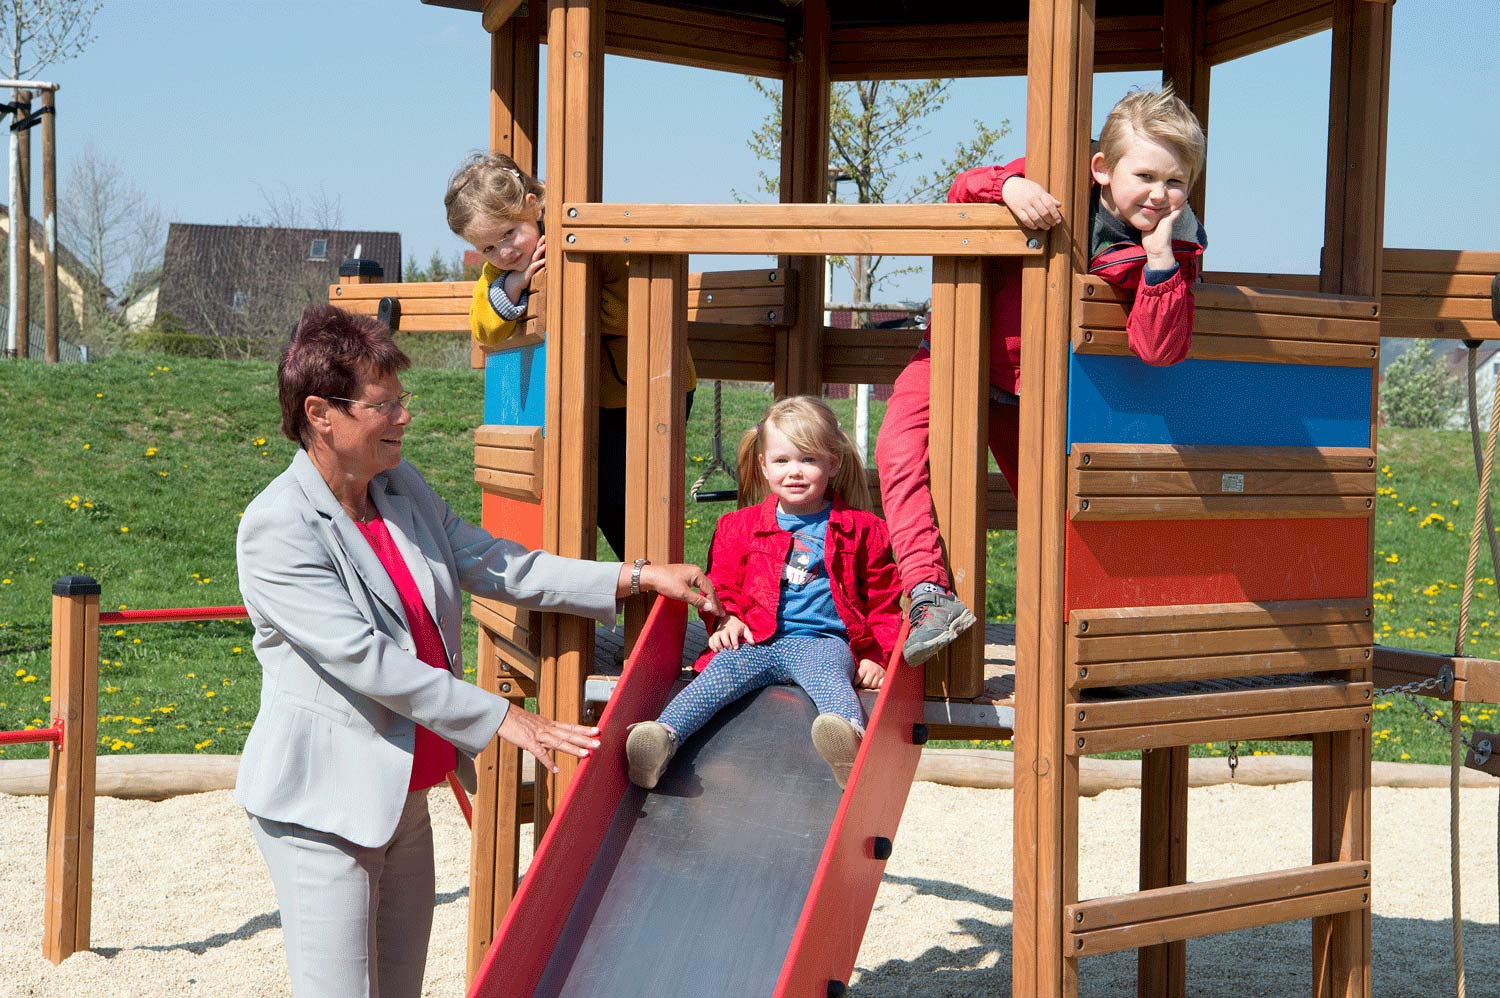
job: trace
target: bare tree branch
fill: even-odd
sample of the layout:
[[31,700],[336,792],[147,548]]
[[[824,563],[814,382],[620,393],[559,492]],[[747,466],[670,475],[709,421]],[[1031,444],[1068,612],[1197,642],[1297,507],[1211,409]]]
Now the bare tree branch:
[[102,5],[102,0],[0,0],[0,53],[9,61],[12,79],[26,79],[46,67],[76,57],[93,41],[92,22]]

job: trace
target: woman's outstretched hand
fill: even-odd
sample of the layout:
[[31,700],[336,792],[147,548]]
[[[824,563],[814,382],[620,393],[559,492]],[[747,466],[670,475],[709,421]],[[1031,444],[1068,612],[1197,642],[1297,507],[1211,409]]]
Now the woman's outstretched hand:
[[[640,587],[643,592],[653,592],[674,599],[683,601],[707,615],[722,616],[724,612],[718,599],[713,584],[698,566],[690,564],[669,564],[665,565],[644,565],[641,570]],[[619,593],[622,597],[629,592],[629,578],[632,566],[624,565],[621,572]]]
[[579,757],[587,757],[591,750],[599,747],[598,728],[556,721],[512,705],[499,728],[498,736],[530,753],[551,772],[555,773],[559,770],[552,757],[555,750]]

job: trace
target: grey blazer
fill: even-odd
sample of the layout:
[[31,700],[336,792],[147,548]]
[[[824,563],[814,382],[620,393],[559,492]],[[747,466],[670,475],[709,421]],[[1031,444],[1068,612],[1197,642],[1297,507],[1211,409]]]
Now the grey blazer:
[[613,622],[620,565],[562,558],[494,537],[457,516],[408,462],[374,478],[369,491],[421,592],[428,612],[439,626],[450,670],[435,669],[418,659],[395,586],[353,520],[344,512],[305,451],[299,449],[290,466],[250,503],[238,528],[237,557],[241,593],[255,629],[254,648],[264,671],[259,710],[246,744],[236,786],[237,800],[253,815],[331,833],[364,847],[380,846],[392,836],[406,799],[417,722],[459,748],[458,776],[472,792],[475,780],[472,758],[493,740],[509,706],[505,700],[462,680],[460,589],[536,609],[568,612]]

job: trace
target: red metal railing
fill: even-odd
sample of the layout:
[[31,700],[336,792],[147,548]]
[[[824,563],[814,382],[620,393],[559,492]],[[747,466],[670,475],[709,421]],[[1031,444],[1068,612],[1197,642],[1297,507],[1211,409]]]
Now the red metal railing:
[[45,728],[26,730],[0,731],[0,745],[21,744],[43,742],[49,742],[55,745],[60,745],[62,740],[64,721],[60,718],[53,718],[52,724]]

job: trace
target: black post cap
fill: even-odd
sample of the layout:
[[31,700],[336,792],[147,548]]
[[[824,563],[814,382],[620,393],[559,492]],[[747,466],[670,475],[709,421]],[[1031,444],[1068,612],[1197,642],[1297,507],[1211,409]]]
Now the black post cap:
[[338,273],[339,277],[366,277],[383,278],[384,274],[382,265],[377,260],[366,258],[351,258],[343,261],[339,266]]
[[841,998],[847,993],[847,987],[843,982],[835,980],[831,980],[827,982],[826,995],[830,998]]
[[877,836],[872,839],[872,853],[874,858],[881,861],[888,860],[892,853],[892,843],[889,838],[881,836]]
[[97,596],[101,594],[101,586],[93,577],[86,575],[72,575],[61,577],[54,582],[51,593],[55,596]]
[[912,744],[920,746],[926,744],[929,738],[929,732],[926,724],[919,722],[912,725]]

